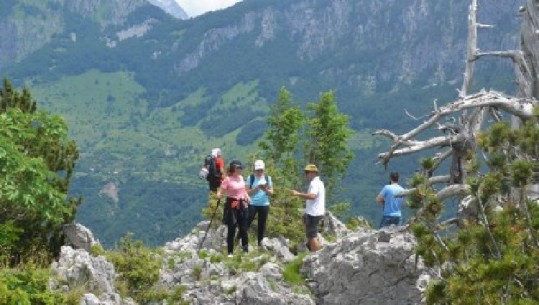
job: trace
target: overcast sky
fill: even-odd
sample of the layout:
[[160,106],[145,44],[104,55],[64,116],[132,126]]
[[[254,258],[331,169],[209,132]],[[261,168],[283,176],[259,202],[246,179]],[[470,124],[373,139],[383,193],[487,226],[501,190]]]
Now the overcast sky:
[[242,0],[176,0],[178,3],[186,12],[190,17],[194,17],[202,14],[209,11],[221,9],[229,7],[236,3]]

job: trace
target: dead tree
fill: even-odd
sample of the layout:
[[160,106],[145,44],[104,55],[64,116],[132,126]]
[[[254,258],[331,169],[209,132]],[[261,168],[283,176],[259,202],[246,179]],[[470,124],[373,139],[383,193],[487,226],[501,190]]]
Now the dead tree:
[[[466,166],[469,161],[468,157],[478,150],[476,143],[478,134],[485,128],[485,122],[490,118],[499,121],[504,113],[512,116],[512,124],[514,128],[518,128],[519,124],[534,117],[533,108],[538,104],[539,86],[539,0],[528,0],[519,10],[522,22],[520,49],[507,51],[481,51],[477,45],[477,38],[478,30],[492,27],[477,22],[477,0],[471,0],[468,21],[467,57],[463,83],[456,100],[440,108],[435,102],[432,112],[426,116],[423,122],[413,129],[403,134],[398,135],[388,130],[377,130],[374,135],[387,137],[393,142],[389,150],[378,155],[379,161],[385,166],[394,158],[436,148],[448,147],[445,151],[438,153],[433,157],[435,161],[434,167],[429,170],[430,183],[446,183],[445,187],[438,191],[437,197],[444,199],[456,196],[460,198],[461,208],[465,209],[470,200],[470,187],[466,183]],[[479,59],[487,56],[493,56],[510,59],[513,63],[515,68],[515,76],[517,87],[516,96],[509,96],[497,91],[482,91],[474,93],[469,92],[472,84],[475,62]],[[451,158],[450,175],[433,175],[444,160]],[[418,136],[430,129],[437,129],[441,131],[441,135],[423,140],[417,140]],[[537,190],[537,184],[529,188],[530,193]]]

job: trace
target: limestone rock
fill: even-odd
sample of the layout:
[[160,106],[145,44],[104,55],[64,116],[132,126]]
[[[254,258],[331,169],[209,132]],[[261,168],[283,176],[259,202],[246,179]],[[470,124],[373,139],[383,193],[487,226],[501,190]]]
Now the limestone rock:
[[93,233],[86,227],[80,224],[76,223],[77,224],[67,224],[63,226],[63,231],[65,239],[65,245],[73,247],[75,249],[83,249],[90,252],[91,247],[95,245],[99,245],[99,241],[95,240]]
[[317,299],[317,304],[324,305],[348,305],[357,304],[388,305],[423,304],[423,291],[431,276],[428,269],[423,266],[420,259],[416,260],[413,250],[415,243],[413,236],[402,227],[393,227],[376,230],[364,230],[350,233],[344,238],[335,243],[327,244],[321,251],[305,258],[302,271],[310,280],[309,286]]
[[81,304],[90,305],[126,305],[135,304],[130,300],[122,300],[114,286],[114,282],[116,275],[113,265],[101,256],[93,257],[86,251],[82,249],[75,250],[68,246],[62,246],[59,261],[52,264],[53,277],[50,284],[51,289],[55,289],[70,290],[81,286],[85,286],[88,292],[81,300]]

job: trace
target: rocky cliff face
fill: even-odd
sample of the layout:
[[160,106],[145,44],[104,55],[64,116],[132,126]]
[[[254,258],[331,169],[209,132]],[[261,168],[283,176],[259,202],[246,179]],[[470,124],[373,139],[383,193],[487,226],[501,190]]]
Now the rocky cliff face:
[[0,24],[0,68],[11,65],[23,59],[30,54],[40,49],[52,40],[54,36],[66,31],[66,19],[71,14],[97,23],[102,27],[122,25],[130,14],[137,9],[149,3],[145,0],[99,0],[95,1],[77,0],[70,1],[60,0],[56,1],[8,1],[2,7]]
[[[347,82],[351,85],[359,85],[375,91],[377,84],[396,81],[408,84],[427,74],[430,84],[460,79],[466,40],[468,1],[449,1],[435,2],[422,0],[354,1],[337,1],[305,0],[269,5],[263,8],[243,9],[243,15],[234,22],[225,26],[213,28],[204,33],[202,41],[188,54],[180,58],[175,66],[178,73],[185,73],[195,68],[212,54],[240,37],[248,35],[253,47],[261,48],[279,39],[291,40],[297,45],[292,55],[307,63],[331,59],[333,64],[329,67],[322,67],[318,73],[325,80],[338,79],[344,75],[349,75]],[[513,29],[517,27],[518,19],[508,20],[504,12],[517,11],[517,4],[510,1],[489,2],[480,0],[480,19],[483,23],[495,25],[495,29],[482,32],[480,47],[485,50],[512,49],[517,46],[517,38]],[[374,49],[380,55],[384,55],[382,61],[378,55],[374,60]]]
[[[199,250],[208,222],[202,222],[187,236],[168,243],[163,248],[165,258],[158,285],[171,291],[181,289],[181,300],[189,304],[228,305],[325,305],[382,304],[399,305],[423,303],[422,294],[430,278],[430,273],[413,253],[414,240],[404,227],[393,227],[379,231],[362,229],[354,232],[347,231],[335,218],[328,216],[325,221],[326,230],[338,238],[334,243],[325,242],[322,250],[315,254],[310,254],[303,258],[301,272],[306,278],[305,284],[289,282],[284,275],[284,270],[291,261],[299,259],[290,254],[286,239],[264,239],[263,249],[250,249],[250,253],[236,254],[234,258],[226,258],[221,253],[221,248],[225,243],[226,228],[222,226],[209,231],[201,251]],[[85,282],[90,291],[81,298],[81,304],[98,304],[115,305],[132,304],[132,299],[121,299],[113,284],[116,277],[113,266],[102,257],[92,257],[84,250],[74,250],[70,247],[63,247],[60,260],[52,266],[56,277],[51,287],[67,291]]]

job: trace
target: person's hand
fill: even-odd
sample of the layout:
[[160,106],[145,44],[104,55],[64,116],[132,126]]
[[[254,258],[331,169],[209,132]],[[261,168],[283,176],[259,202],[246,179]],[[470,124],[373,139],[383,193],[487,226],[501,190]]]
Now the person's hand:
[[222,194],[219,192],[218,191],[216,195],[217,199],[221,200],[219,199],[222,199]]
[[291,195],[294,196],[298,196],[300,193],[296,190],[290,190]]

